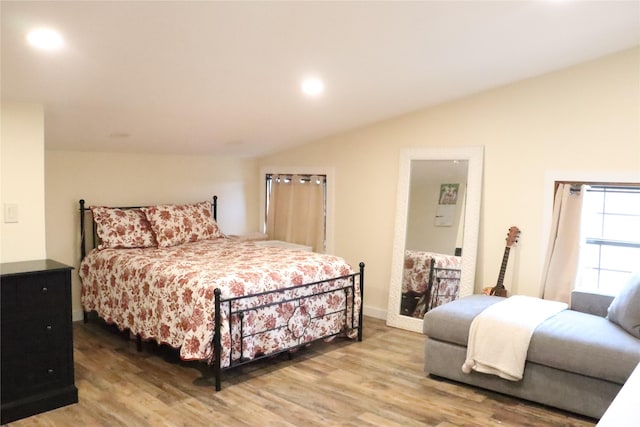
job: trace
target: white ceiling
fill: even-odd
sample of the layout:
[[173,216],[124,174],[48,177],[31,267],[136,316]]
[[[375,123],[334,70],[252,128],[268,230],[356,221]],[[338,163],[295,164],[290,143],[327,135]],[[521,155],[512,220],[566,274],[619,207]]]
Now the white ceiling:
[[[498,1],[350,2],[69,1],[1,1],[2,100],[41,102],[45,109],[45,143],[47,149],[220,154],[250,156],[261,155],[363,126],[380,120],[551,71],[640,45],[640,1]],[[57,53],[36,52],[25,43],[26,31],[41,24],[60,30],[67,45]],[[300,79],[309,73],[323,77],[327,91],[317,99],[304,98],[299,91]]]

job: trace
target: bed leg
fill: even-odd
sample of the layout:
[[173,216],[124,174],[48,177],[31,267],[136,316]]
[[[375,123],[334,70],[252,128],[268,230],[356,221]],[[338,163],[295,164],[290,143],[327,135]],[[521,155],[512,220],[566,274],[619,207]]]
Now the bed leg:
[[214,359],[215,389],[220,392],[221,388],[221,356],[222,352],[221,343],[221,290],[217,287],[214,291],[215,303],[214,307],[215,311],[214,316]]
[[140,334],[136,335],[136,348],[137,352],[142,352],[142,339]]
[[363,293],[364,289],[364,269],[365,265],[364,262],[359,262],[359,288],[361,301],[359,311],[358,335],[358,341],[362,341],[363,335],[363,317],[364,295]]
[[88,323],[88,312],[83,310],[83,322],[84,324]]

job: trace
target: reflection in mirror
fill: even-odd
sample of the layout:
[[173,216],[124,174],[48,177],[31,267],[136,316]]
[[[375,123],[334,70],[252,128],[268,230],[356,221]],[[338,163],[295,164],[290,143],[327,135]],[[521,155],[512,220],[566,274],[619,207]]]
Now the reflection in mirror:
[[400,314],[420,318],[429,310],[437,306],[458,298],[461,273],[461,264],[462,240],[464,229],[464,211],[468,166],[468,160],[411,160],[404,261]]
[[465,202],[468,165],[468,160],[410,160],[410,171],[409,196],[408,202],[406,234],[406,250],[427,251],[451,255],[456,255],[456,250],[461,253],[464,218],[463,214]]
[[401,152],[395,236],[387,324],[421,332],[421,320],[428,310],[462,296],[473,294],[482,172],[482,147],[458,147],[449,149],[406,149]]

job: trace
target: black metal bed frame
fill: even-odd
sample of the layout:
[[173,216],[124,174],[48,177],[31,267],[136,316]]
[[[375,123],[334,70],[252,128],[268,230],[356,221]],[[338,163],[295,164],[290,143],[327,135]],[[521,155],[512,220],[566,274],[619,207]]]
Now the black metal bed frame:
[[[363,333],[363,316],[364,262],[359,262],[359,272],[315,282],[238,297],[223,298],[220,288],[214,289],[214,333],[213,340],[214,354],[213,367],[215,378],[215,391],[221,390],[221,379],[223,371],[287,352],[291,355],[292,351],[308,345],[313,342],[357,330],[357,341],[362,341]],[[244,339],[252,336],[257,333],[245,334],[243,330],[243,320],[246,312],[281,304],[292,303],[299,305],[300,301],[311,296],[334,292],[343,290],[345,294],[345,307],[335,312],[325,313],[323,317],[341,312],[345,312],[345,325],[344,330],[308,341],[303,341],[298,337],[298,342],[294,345],[248,359],[242,358]],[[234,308],[234,306],[240,306],[239,302],[245,299],[257,298],[270,295],[282,295],[321,284],[335,281],[345,279],[349,283],[344,286],[314,294],[281,298],[276,298],[277,301],[247,308]],[[228,309],[228,323],[231,339],[229,365],[222,368],[222,349],[221,336],[222,320],[221,311],[226,304]],[[91,209],[85,206],[85,200],[79,200],[80,209],[80,229],[81,261],[86,255],[86,233],[85,214]],[[240,318],[240,359],[233,360],[233,347],[232,321],[235,317]],[[217,221],[217,196],[213,196],[211,204],[213,218]],[[97,247],[96,223],[92,219],[92,247]],[[355,299],[356,285],[360,295],[360,306],[356,314],[355,305]],[[142,352],[142,340],[140,335],[136,335],[137,350]],[[257,332],[262,333],[289,327],[287,325]],[[142,206],[126,206],[118,209],[138,209]],[[88,312],[83,310],[83,317],[85,324],[88,320]],[[350,319],[348,302],[351,302]]]
[[[443,297],[452,296],[450,295],[440,293],[440,287],[443,280],[458,281],[458,293],[459,291],[459,286],[461,278],[461,269],[440,267],[436,267],[433,258],[432,260],[431,271],[428,288],[426,294],[430,299],[428,309],[432,309],[438,306],[438,298]],[[440,272],[457,272],[457,277],[440,276]]]
[[[436,267],[435,259],[431,258],[429,265],[429,275],[426,290],[422,293],[410,291],[403,294],[401,305],[401,314],[413,317],[420,317],[425,313],[439,305],[437,303],[439,298],[450,296],[452,295],[440,294],[440,288],[443,280],[458,281],[458,293],[459,291],[459,285],[461,278],[461,270],[457,268]],[[454,278],[447,275],[440,275],[446,272],[458,272]],[[424,313],[420,310],[424,307]],[[415,313],[422,314],[418,316]]]

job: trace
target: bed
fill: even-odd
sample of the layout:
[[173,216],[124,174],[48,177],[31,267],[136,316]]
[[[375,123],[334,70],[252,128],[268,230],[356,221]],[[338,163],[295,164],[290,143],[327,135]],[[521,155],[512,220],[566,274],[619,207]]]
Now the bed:
[[80,200],[81,261],[79,272],[82,285],[82,303],[86,322],[88,313],[95,312],[106,322],[135,335],[140,349],[142,341],[149,340],[175,348],[183,360],[203,361],[213,366],[216,390],[220,390],[222,371],[285,352],[292,352],[315,341],[342,336],[362,341],[362,300],[364,281],[364,263],[356,271],[342,258],[331,255],[263,245],[230,239],[221,232],[217,224],[217,196],[212,201],[185,205],[162,205],[139,207],[85,206],[85,200]]
[[405,257],[402,284],[401,314],[422,319],[427,311],[458,298],[461,273],[461,257],[425,251],[405,250]]

